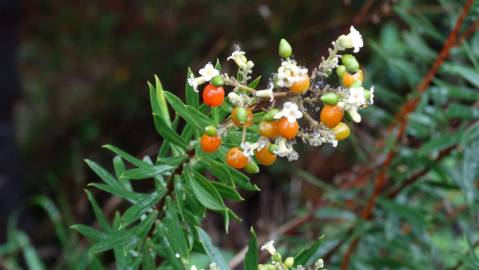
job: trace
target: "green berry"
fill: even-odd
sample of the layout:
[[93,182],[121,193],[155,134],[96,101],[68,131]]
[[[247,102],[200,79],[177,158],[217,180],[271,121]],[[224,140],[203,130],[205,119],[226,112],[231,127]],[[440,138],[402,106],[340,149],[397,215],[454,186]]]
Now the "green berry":
[[222,79],[221,75],[218,75],[216,76],[211,79],[211,83],[215,86],[223,86],[224,84],[223,77]]
[[205,132],[208,136],[213,137],[217,135],[217,130],[214,126],[208,125],[210,126],[205,127]]
[[285,266],[289,268],[293,267],[294,263],[294,257],[287,257],[284,262]]
[[346,67],[343,65],[341,65],[336,68],[336,72],[339,78],[342,79],[343,76],[346,72]]
[[269,111],[263,116],[263,120],[268,121],[272,121],[274,120],[274,116],[279,112],[279,110],[275,108],[274,108]]
[[269,152],[273,154],[276,154],[279,149],[279,146],[275,144],[270,144],[268,148]]
[[251,160],[250,160],[244,168],[246,172],[250,173],[251,174],[257,174],[259,172],[259,168],[255,161]]
[[279,47],[278,51],[280,56],[284,58],[288,58],[291,56],[292,52],[292,48],[290,44],[285,39],[281,39],[279,45]]
[[370,100],[371,96],[371,94],[370,90],[364,90],[364,97],[366,100]]
[[352,74],[356,73],[359,69],[359,64],[355,57],[354,56],[350,54],[345,54],[347,55],[343,55],[341,59],[342,61],[342,63],[345,67],[347,72],[351,73]]
[[241,107],[237,109],[236,114],[236,118],[237,118],[239,123],[242,124],[243,124],[247,121],[248,113],[246,109],[242,107]]
[[329,105],[336,105],[339,99],[338,95],[334,93],[330,92],[323,94],[320,99],[321,99],[322,102]]

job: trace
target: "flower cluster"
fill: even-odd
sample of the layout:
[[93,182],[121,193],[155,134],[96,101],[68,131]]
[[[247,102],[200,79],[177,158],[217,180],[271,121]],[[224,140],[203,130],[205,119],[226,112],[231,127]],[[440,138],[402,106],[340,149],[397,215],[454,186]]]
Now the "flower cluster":
[[[199,70],[199,77],[192,75],[187,81],[196,91],[201,84],[208,83],[204,88],[202,95],[204,103],[212,108],[219,107],[231,113],[225,122],[214,126],[207,126],[199,144],[204,152],[211,153],[217,151],[222,144],[222,137],[228,135],[230,131],[238,131],[242,133],[241,142],[227,150],[225,158],[226,163],[235,169],[244,169],[251,174],[259,171],[258,163],[265,166],[273,164],[278,157],[284,157],[291,161],[297,159],[299,155],[293,148],[299,139],[313,146],[328,144],[336,147],[339,141],[347,139],[350,135],[350,122],[361,122],[359,110],[373,104],[374,87],[366,88],[363,84],[363,72],[356,58],[350,53],[358,53],[364,44],[361,34],[352,25],[349,33],[338,37],[332,44],[327,57],[322,59],[319,65],[313,68],[311,72],[292,58],[292,46],[283,38],[279,45],[279,53],[281,61],[276,73],[272,74],[265,89],[256,89],[259,80],[250,81],[253,72],[254,62],[247,58],[246,53],[237,47],[227,59],[232,61],[237,68],[237,76],[231,76],[209,63]],[[224,87],[230,87],[225,101],[225,91]],[[253,134],[257,136],[246,136]]]
[[322,259],[318,259],[315,263],[310,266],[306,267],[301,265],[295,265],[294,257],[288,257],[283,260],[281,255],[274,246],[274,241],[269,241],[262,246],[260,250],[268,252],[271,256],[271,262],[267,264],[261,264],[258,266],[258,270],[317,270],[328,270],[324,268],[324,262]]

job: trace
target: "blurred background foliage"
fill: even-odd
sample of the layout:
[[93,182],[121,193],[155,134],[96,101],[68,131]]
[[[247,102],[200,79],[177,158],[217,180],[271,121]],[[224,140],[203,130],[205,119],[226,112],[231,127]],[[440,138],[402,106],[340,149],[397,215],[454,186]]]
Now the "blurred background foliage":
[[[364,66],[366,81],[376,86],[376,104],[365,111],[362,124],[355,126],[352,139],[338,147],[304,148],[298,161],[291,164],[283,161],[252,178],[263,192],[243,194],[247,201],[229,204],[245,220],[241,223],[232,222],[229,235],[224,234],[220,217],[211,214],[204,225],[218,245],[232,255],[246,245],[250,226],[254,226],[260,241],[279,237],[280,248],[288,253],[323,234],[325,238],[319,251],[326,260],[328,269],[338,269],[351,243],[360,236],[349,269],[479,269],[478,248],[478,224],[479,102],[479,34],[473,33],[453,49],[429,88],[421,96],[416,88],[432,65],[460,14],[464,0],[284,1],[53,1],[25,1],[22,8],[18,62],[23,90],[15,112],[18,144],[21,150],[23,170],[28,192],[26,231],[17,229],[16,214],[11,217],[8,242],[0,246],[0,266],[15,269],[26,265],[33,269],[85,269],[87,261],[83,251],[86,245],[68,226],[74,223],[92,223],[93,217],[83,189],[94,178],[83,163],[84,156],[108,165],[110,156],[100,151],[100,145],[111,143],[140,156],[156,153],[160,139],[153,128],[148,100],[146,81],[158,74],[169,91],[182,96],[187,67],[197,68],[217,57],[226,58],[236,43],[243,48],[265,76],[273,72],[279,61],[276,52],[278,39],[285,37],[292,43],[298,60],[311,68],[326,54],[330,41],[354,24],[363,34],[366,44],[359,57]],[[393,146],[395,155],[387,169],[387,184],[378,198],[372,218],[362,219],[361,213],[371,193],[381,164]],[[405,136],[396,142],[394,131],[387,131],[401,105],[413,97],[419,97],[419,106],[408,116]],[[104,210],[110,218],[121,202],[98,192]],[[459,33],[464,32],[477,24],[479,4],[475,2]],[[48,213],[36,211],[30,205],[40,206]]]

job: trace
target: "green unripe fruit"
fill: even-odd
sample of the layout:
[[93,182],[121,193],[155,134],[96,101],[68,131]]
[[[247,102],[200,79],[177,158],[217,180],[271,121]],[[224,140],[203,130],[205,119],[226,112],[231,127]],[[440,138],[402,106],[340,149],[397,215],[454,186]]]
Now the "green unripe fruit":
[[292,52],[292,48],[290,44],[285,39],[281,39],[279,45],[278,51],[280,56],[284,58],[288,58],[291,56]]
[[242,107],[241,107],[237,109],[236,114],[237,119],[240,124],[244,124],[247,120],[248,114],[246,109]]
[[205,132],[208,136],[213,137],[217,135],[217,130],[214,126],[208,125],[210,126],[205,127]]
[[336,105],[339,100],[339,98],[337,94],[330,92],[323,94],[320,99],[321,99],[322,102],[329,105]]
[[347,72],[351,73],[352,74],[356,73],[359,69],[359,64],[355,57],[354,56],[350,54],[345,54],[347,55],[343,55],[341,59],[342,61],[342,63],[345,67]]
[[351,88],[361,87],[362,85],[362,81],[358,80],[357,80],[353,82],[350,87]]
[[276,155],[277,151],[278,153],[279,147],[279,146],[275,144],[270,144],[268,148],[269,152]]
[[293,267],[294,263],[294,257],[287,257],[284,262],[285,266],[289,268]]
[[278,113],[279,113],[279,110],[275,108],[269,111],[263,116],[263,120],[268,121],[272,121],[274,120],[274,116]]
[[244,168],[247,173],[253,174],[257,174],[259,172],[259,168],[257,164],[252,160],[250,160]]
[[343,65],[341,65],[336,68],[336,72],[339,78],[342,79],[343,76],[346,72],[346,67]]
[[224,81],[222,77],[220,76],[222,75],[218,75],[216,76],[211,79],[211,83],[215,86],[222,86],[224,85]]

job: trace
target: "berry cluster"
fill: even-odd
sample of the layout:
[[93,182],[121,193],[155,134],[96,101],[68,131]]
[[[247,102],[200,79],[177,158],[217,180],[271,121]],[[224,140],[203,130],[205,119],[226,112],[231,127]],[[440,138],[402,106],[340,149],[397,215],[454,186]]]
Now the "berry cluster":
[[[225,158],[227,165],[237,169],[244,169],[251,174],[259,171],[257,163],[266,166],[273,164],[279,156],[294,160],[299,157],[293,146],[299,139],[315,147],[329,142],[335,147],[339,141],[349,138],[351,130],[347,122],[361,122],[361,117],[357,110],[373,103],[374,91],[373,86],[368,90],[363,87],[363,73],[356,58],[347,52],[357,53],[363,45],[362,37],[355,28],[351,27],[350,33],[339,37],[332,45],[327,58],[322,58],[320,64],[311,71],[300,65],[292,57],[292,46],[283,38],[279,44],[279,52],[281,63],[276,73],[272,75],[267,88],[259,90],[255,89],[259,80],[250,81],[254,63],[246,57],[244,52],[237,48],[228,59],[233,61],[238,67],[237,76],[231,76],[209,63],[199,70],[200,77],[189,77],[188,83],[197,91],[199,85],[207,83],[202,92],[203,103],[212,108],[219,107],[229,111],[230,115],[225,122],[217,126],[207,126],[200,140],[201,149],[207,153],[214,153],[222,144],[222,136],[232,129],[241,130],[243,136],[240,144],[230,148],[227,152]],[[260,134],[258,141],[247,141],[247,132]],[[232,87],[225,100],[225,86]]]

